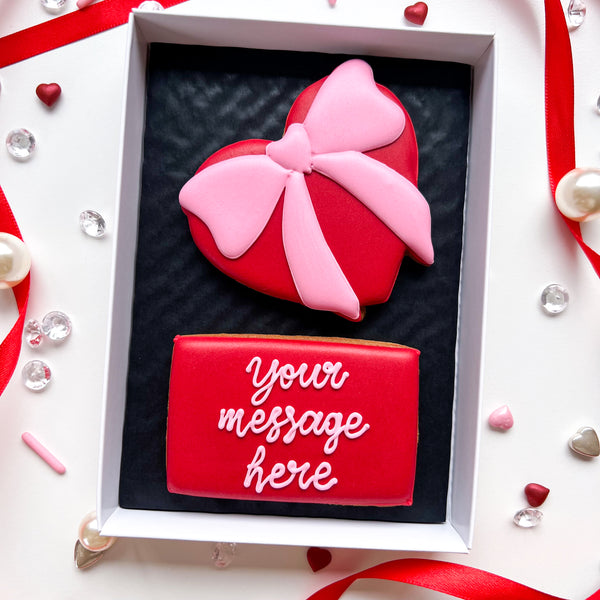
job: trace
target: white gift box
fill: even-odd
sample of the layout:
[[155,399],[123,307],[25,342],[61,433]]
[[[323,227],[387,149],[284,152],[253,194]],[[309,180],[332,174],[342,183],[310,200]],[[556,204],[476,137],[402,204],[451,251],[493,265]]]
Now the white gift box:
[[[122,146],[120,156],[120,195],[116,227],[109,342],[105,381],[98,497],[98,514],[103,535],[253,543],[447,552],[465,552],[471,546],[476,478],[489,219],[495,86],[495,60],[494,35],[486,33],[457,33],[352,27],[139,12],[133,12],[129,24],[126,92],[124,106]],[[437,524],[379,522],[333,519],[135,510],[119,507],[119,481],[133,292],[140,179],[144,125],[148,45],[154,42],[284,50],[300,50],[462,62],[473,66],[472,103],[459,308],[450,483],[446,522]]]

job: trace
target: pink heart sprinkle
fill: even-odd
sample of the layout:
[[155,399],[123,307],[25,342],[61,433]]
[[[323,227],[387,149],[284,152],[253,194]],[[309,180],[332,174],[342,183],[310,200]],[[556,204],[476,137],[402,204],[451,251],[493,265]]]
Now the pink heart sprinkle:
[[496,429],[507,430],[511,428],[514,424],[514,420],[511,411],[507,405],[503,405],[492,412],[488,419],[489,426]]

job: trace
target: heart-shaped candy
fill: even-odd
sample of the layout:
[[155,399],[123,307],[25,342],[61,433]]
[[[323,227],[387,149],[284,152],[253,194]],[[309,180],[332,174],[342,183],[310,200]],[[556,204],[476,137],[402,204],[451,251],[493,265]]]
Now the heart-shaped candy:
[[326,549],[317,547],[310,547],[307,551],[307,560],[313,572],[316,572],[324,568],[329,565],[332,559],[332,556],[330,551]]
[[425,264],[433,262],[428,205],[416,188],[418,161],[415,133],[409,117],[398,99],[388,90],[375,83],[369,65],[356,59],[339,66],[332,75],[306,88],[295,101],[288,116],[284,138],[276,142],[255,139],[237,142],[220,150],[208,158],[182,190],[179,198],[196,245],[214,266],[242,284],[269,295],[341,314],[351,320],[361,320],[364,306],[385,302],[389,297],[405,252]]
[[511,411],[507,405],[503,405],[492,412],[487,420],[491,428],[502,430],[507,430],[511,428],[514,424],[514,420]]
[[546,487],[536,483],[530,483],[525,486],[524,491],[528,502],[530,506],[534,507],[538,507],[542,505],[545,501],[549,494],[550,490]]
[[405,18],[410,22],[417,25],[423,25],[428,13],[428,5],[424,2],[418,2],[405,8],[404,14]]
[[578,429],[576,433],[569,439],[568,444],[573,451],[581,455],[588,457],[596,457],[600,455],[600,443],[596,431],[590,427],[585,426]]
[[56,83],[52,83],[48,84],[39,84],[36,88],[36,94],[41,101],[49,107],[52,107],[56,102],[60,96],[62,91],[60,85]]

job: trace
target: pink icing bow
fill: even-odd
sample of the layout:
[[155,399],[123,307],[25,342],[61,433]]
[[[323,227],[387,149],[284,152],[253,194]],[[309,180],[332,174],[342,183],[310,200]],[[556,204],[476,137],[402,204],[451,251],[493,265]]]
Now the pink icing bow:
[[390,144],[400,136],[405,126],[405,117],[401,107],[378,90],[371,68],[362,60],[350,60],[336,68],[318,91],[303,123],[291,123],[281,140],[268,144],[265,155],[239,156],[216,163],[196,174],[182,189],[180,195],[180,205],[201,219],[209,229],[220,252],[229,259],[239,258],[249,249],[262,233],[284,189],[282,236],[285,254],[294,283],[302,303],[311,308],[336,312],[354,320],[360,317],[360,303],[327,243],[318,222],[305,181],[305,175],[315,171],[332,179],[366,206],[409,247],[419,260],[426,264],[433,263],[429,206],[416,187],[398,172],[363,153]]

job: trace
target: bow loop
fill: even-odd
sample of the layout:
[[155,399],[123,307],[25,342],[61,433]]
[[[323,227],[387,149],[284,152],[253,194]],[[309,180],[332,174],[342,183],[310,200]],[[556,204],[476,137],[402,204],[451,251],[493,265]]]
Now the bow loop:
[[346,62],[335,69],[322,85],[304,121],[304,126],[309,136],[313,153],[326,153],[350,150],[364,152],[385,146],[391,143],[401,135],[405,127],[406,118],[401,107],[381,92],[376,83],[370,66],[362,60],[355,59]]

